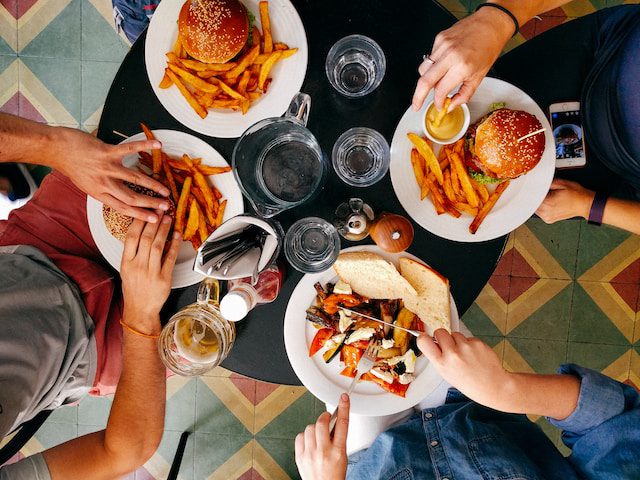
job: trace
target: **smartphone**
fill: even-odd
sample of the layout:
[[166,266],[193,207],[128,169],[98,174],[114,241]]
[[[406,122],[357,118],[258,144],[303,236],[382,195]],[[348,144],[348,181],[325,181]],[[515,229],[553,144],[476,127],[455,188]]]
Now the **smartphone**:
[[549,106],[550,121],[555,142],[556,156],[556,168],[560,169],[567,168],[576,168],[583,167],[586,163],[584,133],[581,119],[580,106],[580,102],[566,102],[562,103],[555,103]]

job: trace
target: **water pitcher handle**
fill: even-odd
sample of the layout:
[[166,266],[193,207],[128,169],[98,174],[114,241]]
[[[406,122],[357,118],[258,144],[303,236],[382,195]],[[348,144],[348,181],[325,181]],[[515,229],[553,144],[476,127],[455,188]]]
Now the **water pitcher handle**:
[[212,302],[218,305],[219,301],[220,287],[217,279],[211,277],[207,277],[200,283],[197,296],[197,304],[208,304]]
[[294,117],[306,127],[308,121],[311,105],[311,97],[307,94],[300,92],[298,92],[293,98],[285,114],[285,117]]

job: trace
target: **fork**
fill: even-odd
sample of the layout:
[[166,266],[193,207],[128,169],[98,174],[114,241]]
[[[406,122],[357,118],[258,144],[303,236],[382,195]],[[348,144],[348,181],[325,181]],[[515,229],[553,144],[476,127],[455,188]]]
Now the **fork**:
[[[357,373],[346,393],[349,397],[350,396],[362,375],[370,371],[373,367],[377,358],[377,356],[381,346],[380,341],[374,338],[369,343],[363,355],[359,361],[357,367]],[[332,435],[337,421],[337,415],[338,409],[337,407],[330,417],[329,426],[329,434]]]

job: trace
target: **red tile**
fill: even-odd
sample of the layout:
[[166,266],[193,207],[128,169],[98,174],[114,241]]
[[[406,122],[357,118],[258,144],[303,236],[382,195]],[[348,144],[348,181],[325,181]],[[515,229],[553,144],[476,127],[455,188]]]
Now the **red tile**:
[[267,397],[277,389],[280,385],[257,381],[256,384],[255,403],[256,405],[263,401]]
[[0,5],[1,5],[15,18],[17,18],[17,0],[0,0]]
[[506,253],[501,257],[492,275],[510,275],[511,273],[512,264],[513,260],[513,256],[515,249],[512,248]]
[[237,480],[251,480],[254,478],[253,475],[254,470],[255,469],[251,468],[248,470],[238,477],[237,476]]
[[256,470],[252,468],[251,470],[252,472],[252,480],[265,480]]
[[534,18],[525,24],[520,27],[520,33],[528,40],[534,37],[535,35],[536,24],[538,20]]
[[502,299],[505,303],[509,303],[509,295],[510,277],[506,276],[498,275],[492,275],[488,282],[491,286]]
[[638,293],[640,288],[637,284],[621,283],[615,283],[611,282],[610,285],[622,299],[634,312],[638,312]]
[[235,378],[231,375],[230,380],[238,389],[252,404],[256,404],[255,400],[256,396],[256,381],[242,377],[244,378]]
[[18,93],[19,116],[25,118],[42,123],[47,123],[46,120],[32,104],[29,100],[20,93]]
[[544,32],[562,24],[566,21],[567,18],[563,11],[563,16],[548,15],[546,14],[540,17],[542,19],[537,21],[536,26],[535,35],[538,35]]
[[513,302],[520,296],[524,293],[536,283],[538,282],[539,278],[523,277],[511,277],[509,299],[509,303]]
[[535,270],[529,265],[525,259],[517,250],[513,249],[513,258],[512,262],[511,275],[519,277],[539,278],[539,276]]
[[640,392],[640,386],[636,385],[629,379],[628,379],[623,382],[623,383],[632,387],[639,392]]
[[14,94],[4,105],[0,106],[0,112],[16,115],[19,115],[19,93]]
[[28,11],[38,0],[21,0],[17,2],[17,7],[15,16],[19,19],[22,15]]
[[623,270],[615,277],[611,281],[611,283],[640,283],[640,258],[638,258]]

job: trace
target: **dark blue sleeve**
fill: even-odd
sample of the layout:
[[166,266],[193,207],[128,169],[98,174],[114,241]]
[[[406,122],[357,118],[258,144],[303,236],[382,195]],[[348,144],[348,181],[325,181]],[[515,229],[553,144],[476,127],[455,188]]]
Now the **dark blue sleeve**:
[[559,373],[574,375],[580,378],[581,384],[578,404],[574,412],[564,420],[549,419],[553,425],[563,430],[562,439],[565,445],[573,450],[569,459],[576,470],[585,478],[610,479],[640,479],[640,399],[640,395],[633,387],[623,384],[595,371],[571,364],[560,366]]

